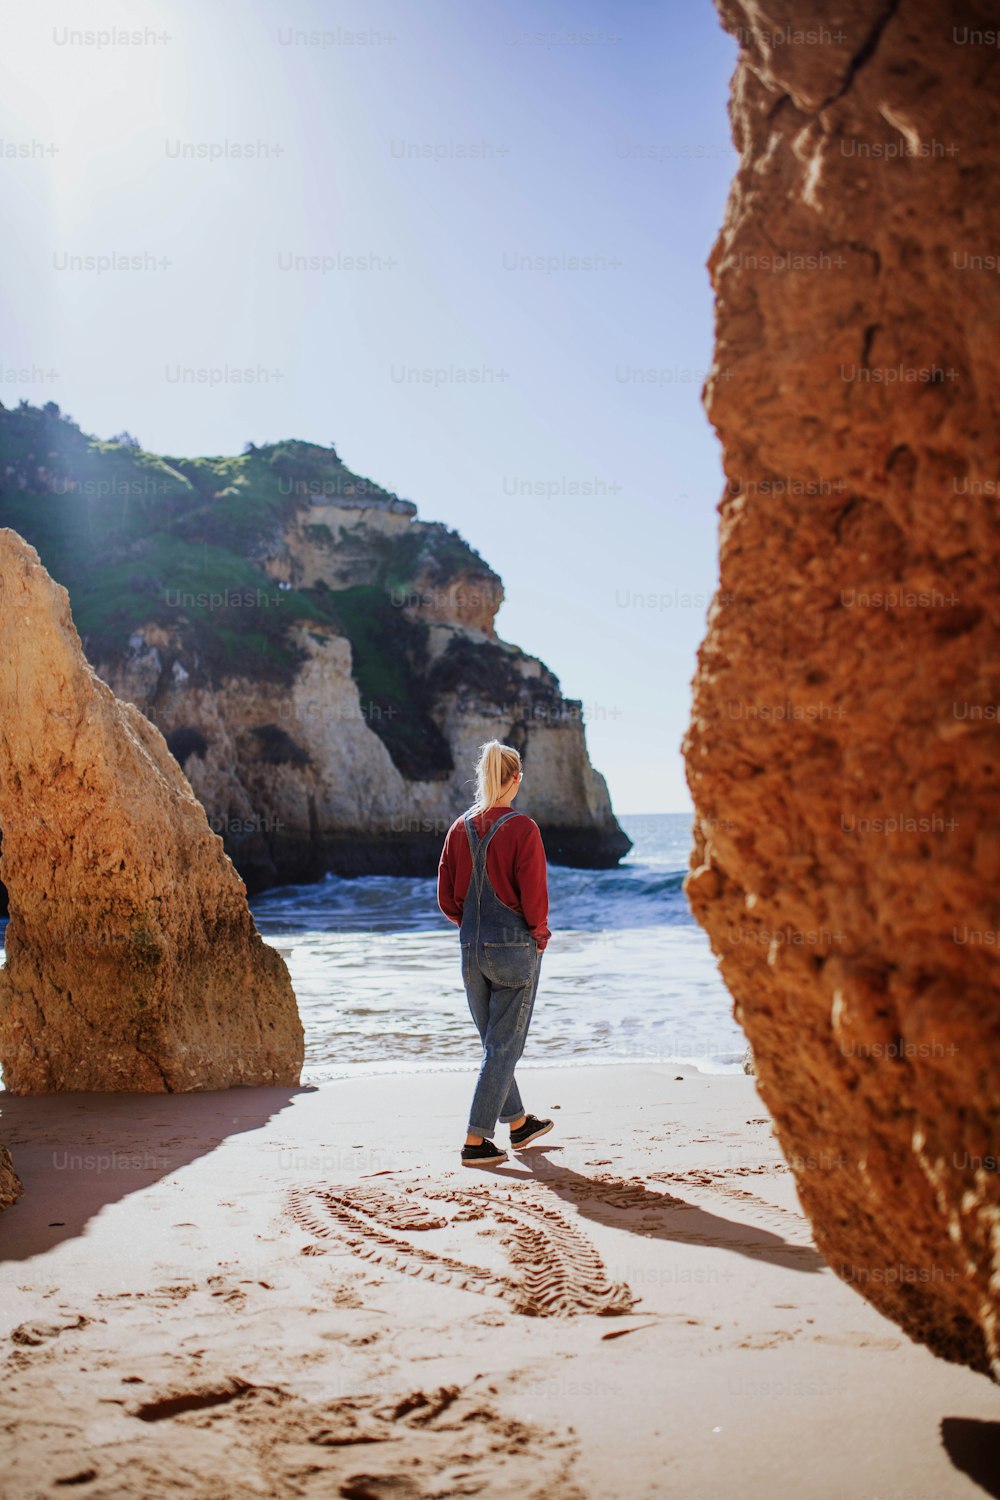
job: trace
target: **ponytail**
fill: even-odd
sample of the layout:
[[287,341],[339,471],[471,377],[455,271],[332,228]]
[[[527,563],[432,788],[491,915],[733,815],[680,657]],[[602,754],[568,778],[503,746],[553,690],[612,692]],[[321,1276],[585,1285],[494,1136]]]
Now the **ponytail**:
[[521,757],[517,750],[494,739],[482,745],[476,767],[476,798],[471,812],[478,814],[495,804],[510,781],[521,770]]

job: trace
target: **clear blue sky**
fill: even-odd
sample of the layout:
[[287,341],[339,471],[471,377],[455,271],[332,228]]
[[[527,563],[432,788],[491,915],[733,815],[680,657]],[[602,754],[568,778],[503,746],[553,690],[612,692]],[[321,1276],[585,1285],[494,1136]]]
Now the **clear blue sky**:
[[[344,461],[460,531],[505,579],[499,633],[541,657],[585,706],[591,755],[621,812],[681,810],[689,805],[679,752],[695,655],[716,573],[715,507],[723,486],[718,446],[699,404],[711,355],[713,313],[705,264],[735,165],[724,104],[736,52],[708,0],[340,0],[229,0],[74,4],[36,0],[8,16],[0,116],[5,234],[0,249],[7,329],[0,399],[55,400],[87,430],[105,438],[127,428],[150,450],[180,455],[223,453],[288,436],[335,443]],[[98,269],[72,257],[138,257],[139,267]],[[256,384],[226,379],[226,368],[253,371]],[[180,378],[203,369],[214,385]]]

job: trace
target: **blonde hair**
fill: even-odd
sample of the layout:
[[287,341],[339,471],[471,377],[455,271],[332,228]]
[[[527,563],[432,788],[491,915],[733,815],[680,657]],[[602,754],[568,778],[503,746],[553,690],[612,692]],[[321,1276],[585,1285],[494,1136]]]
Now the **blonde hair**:
[[518,750],[495,739],[481,745],[479,757],[476,767],[476,797],[472,810],[474,814],[481,813],[496,803],[513,776],[521,770],[521,758]]

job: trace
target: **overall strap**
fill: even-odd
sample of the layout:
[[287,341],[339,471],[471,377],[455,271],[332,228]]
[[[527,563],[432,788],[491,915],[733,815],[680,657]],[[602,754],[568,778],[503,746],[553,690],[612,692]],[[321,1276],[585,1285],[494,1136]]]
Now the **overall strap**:
[[486,851],[493,836],[502,824],[519,814],[509,809],[493,824],[481,839],[473,825],[471,811],[464,814],[464,823],[469,841],[472,858],[472,871],[477,897],[481,899],[482,891],[486,878]]

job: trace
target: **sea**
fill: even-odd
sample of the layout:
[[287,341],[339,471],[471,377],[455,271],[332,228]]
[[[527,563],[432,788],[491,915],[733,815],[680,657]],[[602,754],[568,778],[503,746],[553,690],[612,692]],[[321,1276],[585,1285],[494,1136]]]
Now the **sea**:
[[[746,1044],[702,929],[694,921],[681,888],[692,842],[689,814],[618,815],[634,846],[617,867],[600,871],[549,866],[550,940],[542,960],[538,993],[522,1067],[648,1062],[686,1064],[709,1073],[741,1072]],[[434,879],[380,876],[345,879],[330,875],[315,885],[274,888],[250,902],[260,932],[285,958],[297,996],[306,1038],[305,1082],[319,1083],[354,1075],[467,1070],[478,1062],[480,1048],[461,982],[458,930],[438,911]]]
[[[695,924],[682,890],[692,840],[689,814],[618,815],[634,846],[617,867],[598,871],[549,866],[550,941],[542,958],[538,994],[521,1068],[647,1062],[688,1065],[707,1073],[740,1072],[746,1046],[703,930]],[[435,879],[388,876],[345,878],[329,875],[316,884],[273,888],[250,901],[256,923],[264,939],[281,953],[289,969],[305,1032],[304,1082],[318,1084],[357,1075],[470,1070],[478,1064],[480,1049],[461,981],[458,931],[437,908]]]

